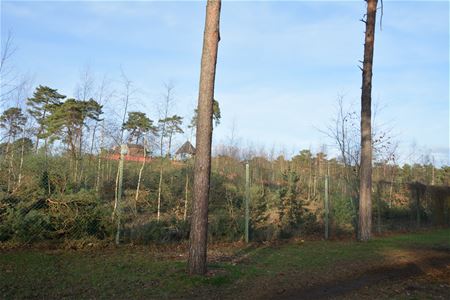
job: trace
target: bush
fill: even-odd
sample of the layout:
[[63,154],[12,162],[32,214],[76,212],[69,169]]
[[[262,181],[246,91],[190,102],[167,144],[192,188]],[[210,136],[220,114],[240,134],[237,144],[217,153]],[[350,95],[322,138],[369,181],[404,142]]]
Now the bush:
[[352,199],[349,198],[342,195],[335,195],[331,198],[333,199],[332,206],[332,217],[335,224],[339,227],[347,227],[353,225],[353,221],[356,217],[354,207],[353,209]]
[[112,234],[113,228],[110,218],[110,210],[107,206],[102,205],[94,192],[81,190],[77,193],[68,195],[61,195],[53,201],[52,206],[49,210],[49,213],[52,218],[52,223],[57,231],[66,238],[79,238],[91,236],[101,239],[103,239]]
[[252,230],[250,230],[250,237],[251,241],[260,242],[265,241],[269,241],[277,239],[280,233],[279,230],[278,226],[277,226],[273,224],[266,224],[268,225],[261,226]]
[[189,225],[187,222],[173,219],[169,221],[159,221],[153,220],[145,224],[131,227],[125,229],[123,234],[126,242],[131,242],[135,244],[148,244],[152,242],[161,243],[180,241],[188,238],[189,234]]
[[31,210],[25,214],[21,214],[20,212],[16,211],[12,225],[12,229],[14,233],[14,238],[21,242],[26,243],[34,242],[43,240],[49,238],[51,233],[52,229],[49,216],[43,212],[36,210]]
[[244,236],[244,217],[240,214],[234,217],[234,219],[230,217],[226,211],[216,211],[214,215],[210,216],[208,227],[208,237],[210,240],[214,239],[232,241],[240,239]]

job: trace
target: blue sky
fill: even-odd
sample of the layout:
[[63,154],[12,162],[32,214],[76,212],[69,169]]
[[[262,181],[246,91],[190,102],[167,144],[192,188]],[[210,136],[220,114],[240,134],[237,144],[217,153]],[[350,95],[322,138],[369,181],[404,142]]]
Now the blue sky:
[[[233,131],[243,145],[263,146],[268,150],[274,146],[290,155],[306,147],[317,151],[323,144],[330,145],[327,150],[332,154],[331,141],[316,128],[324,129],[334,116],[338,95],[344,95],[346,101],[359,111],[361,75],[358,65],[363,56],[364,24],[359,21],[365,10],[364,1],[255,1],[225,1],[222,6],[221,29],[216,84],[216,97],[220,102],[223,119],[213,134],[215,145],[228,141]],[[15,54],[14,63],[20,71],[32,74],[35,84],[49,85],[72,97],[81,72],[87,64],[97,78],[107,74],[116,90],[120,89],[120,68],[123,68],[137,91],[133,97],[132,109],[145,111],[154,119],[158,119],[156,105],[164,91],[163,82],[174,82],[176,104],[172,111],[190,119],[197,100],[205,2],[145,1],[136,2],[114,1],[1,1],[1,38],[11,29],[18,50]],[[382,108],[377,114],[378,122],[393,128],[403,159],[409,158],[412,143],[422,152],[431,153],[440,164],[449,164],[449,3],[445,1],[385,1],[382,31],[377,25],[374,65],[373,100]],[[109,103],[112,108],[120,107],[118,98]]]

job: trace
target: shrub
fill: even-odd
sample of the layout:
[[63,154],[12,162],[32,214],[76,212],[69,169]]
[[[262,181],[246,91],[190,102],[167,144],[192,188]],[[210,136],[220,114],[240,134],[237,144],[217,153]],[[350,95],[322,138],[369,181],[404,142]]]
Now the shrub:
[[22,214],[17,211],[14,215],[14,219],[12,223],[12,227],[14,234],[14,238],[21,242],[26,243],[34,242],[43,240],[49,238],[52,228],[49,216],[43,212],[36,210],[30,210],[27,214]]
[[353,221],[356,217],[354,207],[353,209],[352,199],[339,194],[335,194],[332,198],[332,217],[334,222],[338,227],[343,226],[341,227],[346,227],[352,225]]
[[217,210],[214,215],[209,218],[208,231],[208,237],[210,240],[214,239],[232,241],[240,239],[244,236],[244,216],[237,211],[235,216],[232,219],[227,212],[223,210]]
[[145,224],[139,225],[124,229],[124,238],[126,242],[131,242],[135,244],[148,244],[153,242],[160,243],[172,242],[176,241],[180,241],[188,238],[189,234],[189,225],[187,222],[174,219],[168,221],[159,221],[153,220]]

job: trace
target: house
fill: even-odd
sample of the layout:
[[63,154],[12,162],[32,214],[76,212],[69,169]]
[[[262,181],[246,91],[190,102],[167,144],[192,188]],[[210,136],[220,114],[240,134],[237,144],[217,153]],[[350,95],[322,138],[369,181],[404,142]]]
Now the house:
[[[150,151],[146,150],[145,153],[145,159],[144,156],[144,148],[142,145],[132,144],[127,144],[128,151],[124,158],[125,161],[132,161],[143,162],[144,160],[148,161],[152,160],[151,159],[150,155],[149,157]],[[113,160],[119,160],[120,158],[120,154],[121,146],[117,146],[110,150],[108,155],[107,158]]]
[[175,153],[175,159],[178,160],[186,160],[194,156],[196,151],[194,146],[188,141],[186,141]]

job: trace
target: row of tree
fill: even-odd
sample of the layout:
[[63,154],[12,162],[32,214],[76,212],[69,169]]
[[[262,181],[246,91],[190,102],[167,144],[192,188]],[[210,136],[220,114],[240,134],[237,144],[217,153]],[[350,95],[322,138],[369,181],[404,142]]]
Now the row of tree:
[[[11,189],[7,193],[8,175],[15,176],[4,171],[0,176],[0,240],[15,240],[21,242],[45,240],[68,241],[91,237],[109,240],[119,232],[119,243],[131,242],[135,244],[152,241],[176,240],[188,237],[193,191],[192,184],[193,179],[192,160],[174,161],[164,158],[152,158],[143,169],[143,162],[125,161],[123,165],[123,191],[118,213],[111,219],[115,206],[115,189],[116,171],[120,162],[101,152],[95,156],[96,164],[86,163],[84,170],[85,179],[82,185],[77,185],[73,178],[70,153],[51,154],[46,157],[43,151],[35,152],[33,142],[18,140],[9,147],[14,153],[14,170],[18,170],[23,149],[23,156],[20,188],[12,180]],[[322,236],[324,228],[328,228],[330,237],[340,234],[353,234],[358,229],[358,180],[355,167],[320,152],[315,154],[308,150],[303,150],[291,158],[261,153],[247,156],[250,150],[223,145],[217,155],[212,157],[208,239],[238,240],[244,237],[246,187],[245,162],[249,163],[250,209],[250,240],[266,240],[310,234]],[[447,186],[450,178],[448,167],[436,168],[430,164],[398,165],[381,162],[374,165],[373,211],[376,228],[381,231],[415,226],[417,211],[422,215],[422,225],[433,223],[436,201],[429,195],[421,196],[419,207],[410,187],[411,183],[420,182],[427,186]],[[85,161],[89,162],[90,154],[84,153]],[[117,231],[117,216],[122,221]],[[161,167],[164,171],[164,177],[160,176]],[[328,217],[324,216],[328,205]],[[84,224],[89,227],[81,227],[77,223]],[[247,159],[242,159],[244,152]]]

